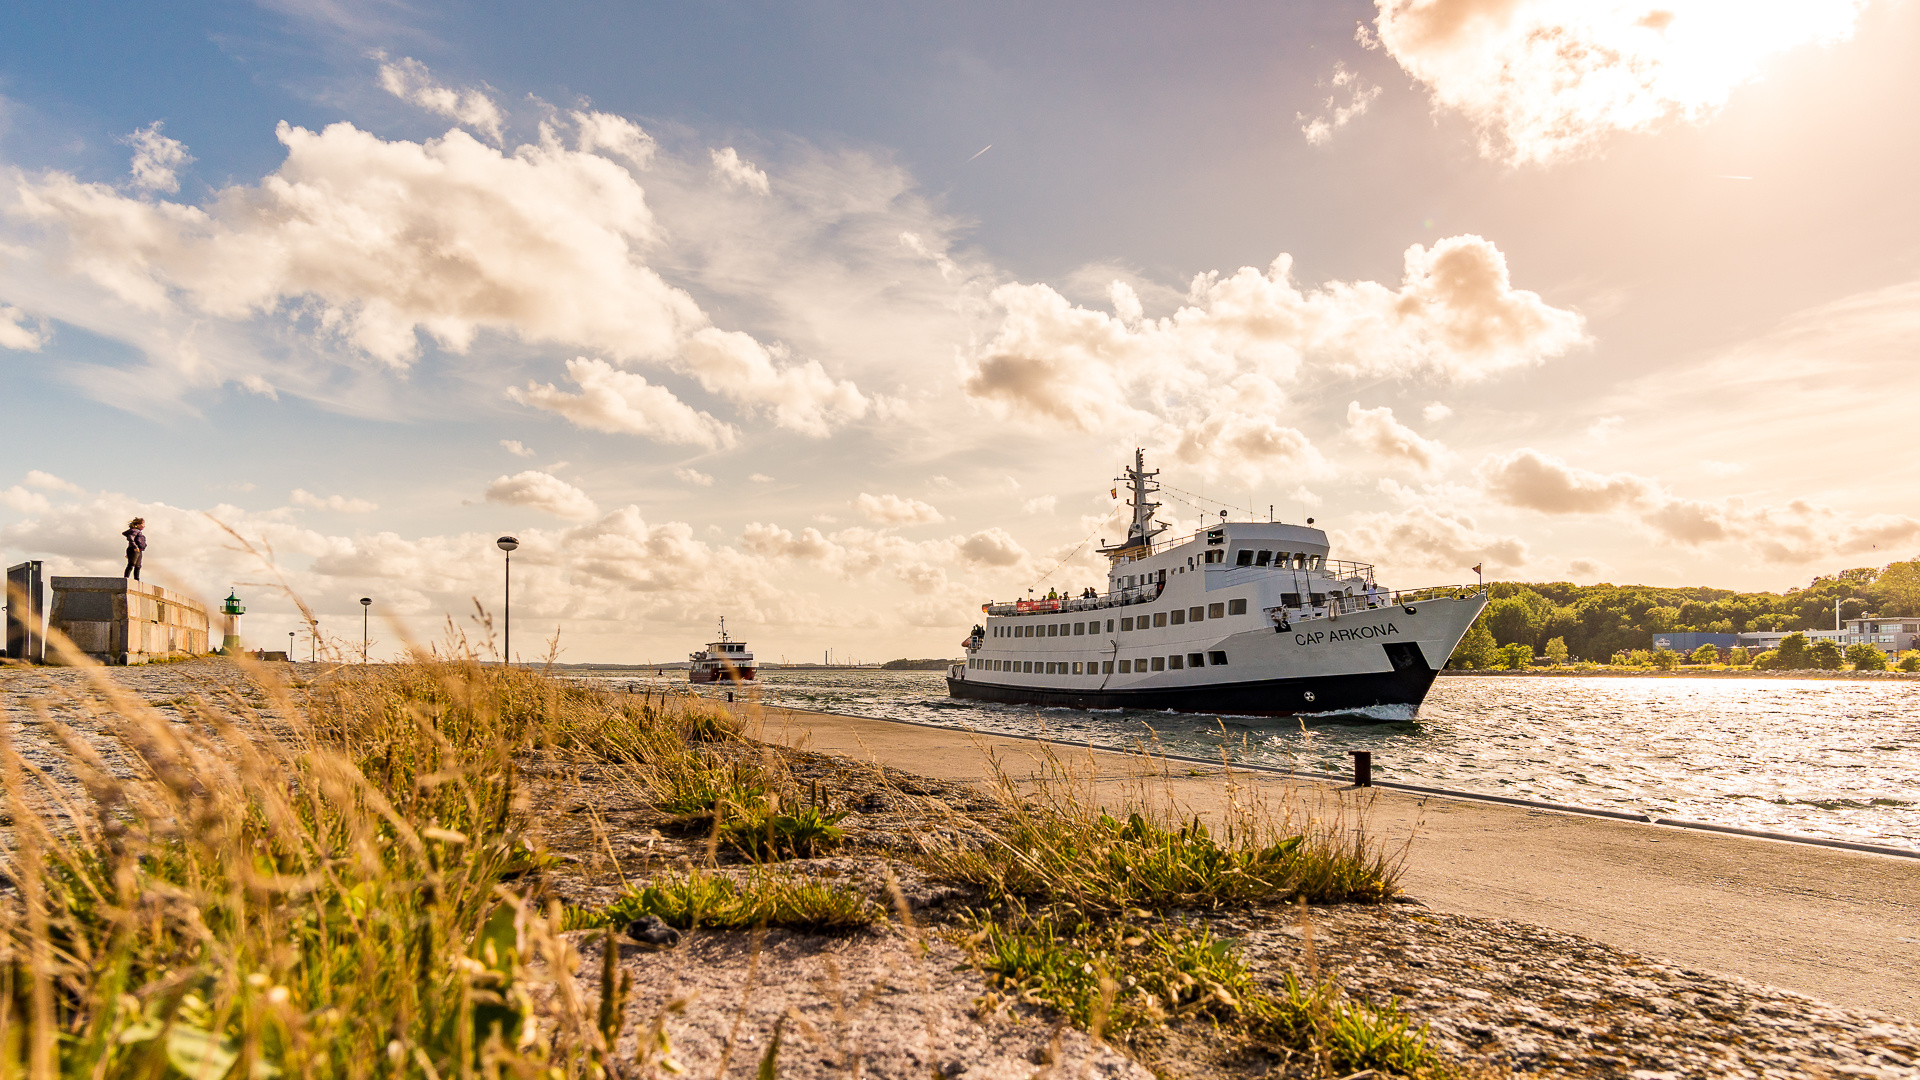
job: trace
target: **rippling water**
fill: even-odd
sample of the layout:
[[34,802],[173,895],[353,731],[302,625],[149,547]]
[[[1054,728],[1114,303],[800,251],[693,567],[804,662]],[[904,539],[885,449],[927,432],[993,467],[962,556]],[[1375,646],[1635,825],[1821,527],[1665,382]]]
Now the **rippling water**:
[[[1763,829],[1920,848],[1920,682],[1762,679],[1442,677],[1417,713],[1403,708],[1359,723],[1353,717],[1287,721],[1132,711],[1086,712],[952,701],[940,672],[768,671],[758,686],[768,704],[1115,746],[1155,733],[1169,753],[1217,759],[1223,750],[1237,760],[1317,772],[1348,773],[1350,749],[1371,750],[1376,778]],[[612,680],[686,688],[685,680],[620,674]]]

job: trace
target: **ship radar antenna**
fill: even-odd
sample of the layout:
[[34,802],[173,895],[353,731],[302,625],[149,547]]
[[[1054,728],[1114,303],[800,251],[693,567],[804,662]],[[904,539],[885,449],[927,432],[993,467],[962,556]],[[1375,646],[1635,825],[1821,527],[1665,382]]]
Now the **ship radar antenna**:
[[1150,552],[1153,539],[1168,527],[1153,519],[1161,505],[1150,498],[1161,489],[1155,478],[1160,470],[1147,471],[1144,466],[1144,451],[1136,447],[1133,465],[1122,470],[1122,475],[1116,478],[1117,483],[1127,487],[1130,497],[1126,503],[1134,508],[1126,539],[1117,545],[1103,547],[1098,550],[1114,561],[1141,557]]

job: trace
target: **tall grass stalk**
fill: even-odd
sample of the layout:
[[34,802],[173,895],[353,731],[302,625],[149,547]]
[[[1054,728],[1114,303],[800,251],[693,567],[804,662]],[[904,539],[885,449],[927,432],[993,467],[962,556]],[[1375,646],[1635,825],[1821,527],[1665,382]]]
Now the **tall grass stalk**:
[[35,765],[0,729],[0,781],[15,835],[0,891],[0,1078],[123,1077],[609,1076],[618,1025],[587,1006],[571,983],[579,959],[559,932],[562,910],[534,893],[534,854],[527,832],[530,762],[615,759],[641,770],[670,767],[694,745],[738,730],[726,714],[686,701],[657,708],[563,686],[523,669],[481,663],[456,640],[451,658],[423,656],[392,665],[335,668],[299,691],[242,657],[235,661],[266,696],[264,709],[200,700],[179,706],[186,723],[148,706],[63,641],[53,642],[70,665],[90,667],[91,708],[110,734],[100,748],[43,708],[40,722],[61,744],[57,763]]

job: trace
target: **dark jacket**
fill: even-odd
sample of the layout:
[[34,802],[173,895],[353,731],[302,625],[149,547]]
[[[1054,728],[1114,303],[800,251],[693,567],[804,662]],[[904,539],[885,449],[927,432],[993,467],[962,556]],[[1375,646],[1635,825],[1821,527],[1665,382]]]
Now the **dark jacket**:
[[143,529],[128,529],[122,533],[127,539],[129,548],[133,548],[142,551],[146,550],[147,544]]

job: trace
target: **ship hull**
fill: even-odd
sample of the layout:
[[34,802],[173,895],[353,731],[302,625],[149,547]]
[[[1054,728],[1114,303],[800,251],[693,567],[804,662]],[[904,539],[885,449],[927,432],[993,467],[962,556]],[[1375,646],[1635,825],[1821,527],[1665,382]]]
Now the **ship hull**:
[[948,678],[950,697],[997,703],[1094,710],[1124,709],[1276,717],[1315,713],[1354,711],[1382,705],[1416,706],[1424,699],[1437,674],[1432,668],[1373,673],[1337,674],[1202,685],[1122,690],[1058,690]]
[[729,668],[716,666],[711,668],[694,668],[689,670],[689,683],[704,684],[755,680],[756,670],[753,666],[740,666]]
[[[1104,633],[1109,612],[1098,612],[1100,634],[1061,632],[1049,638],[987,635],[967,661],[950,669],[947,688],[953,698],[1012,704],[1085,709],[1128,709],[1261,716],[1357,711],[1376,706],[1419,706],[1437,674],[1487,601],[1476,594],[1385,606],[1254,630],[1235,630],[1251,620],[1192,622],[1112,635]],[[1015,617],[1009,624],[1027,621],[1057,625],[1074,613]]]

